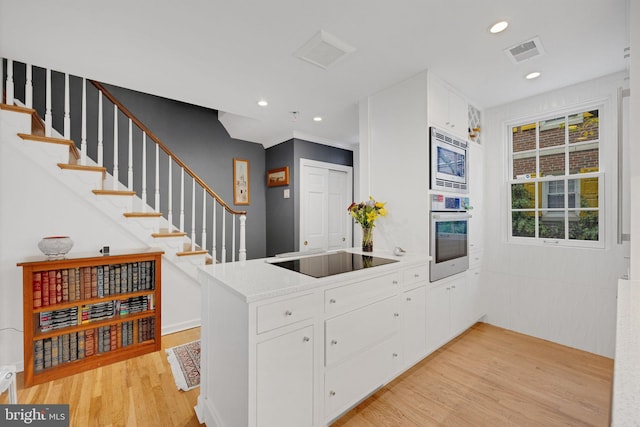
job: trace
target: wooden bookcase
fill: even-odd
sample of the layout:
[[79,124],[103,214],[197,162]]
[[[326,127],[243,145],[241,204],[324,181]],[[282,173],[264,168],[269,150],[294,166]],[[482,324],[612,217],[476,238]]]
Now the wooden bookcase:
[[[31,258],[17,264],[23,271],[24,376],[24,383],[27,387],[148,353],[161,350],[161,263],[163,251],[152,248],[137,251],[117,252],[106,256],[90,254],[72,254],[63,259]],[[51,291],[51,280],[55,280],[54,292]],[[48,284],[48,299],[44,294]],[[44,279],[45,273],[49,279]]]

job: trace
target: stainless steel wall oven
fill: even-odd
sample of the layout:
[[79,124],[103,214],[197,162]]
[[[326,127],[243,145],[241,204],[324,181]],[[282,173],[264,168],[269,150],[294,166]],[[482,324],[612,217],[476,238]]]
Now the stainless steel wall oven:
[[431,223],[430,238],[430,252],[432,259],[430,265],[430,281],[435,281],[467,270],[469,266],[468,247],[468,225],[470,216],[465,208],[468,204],[468,199],[459,197],[451,197],[440,194],[432,194],[430,218]]

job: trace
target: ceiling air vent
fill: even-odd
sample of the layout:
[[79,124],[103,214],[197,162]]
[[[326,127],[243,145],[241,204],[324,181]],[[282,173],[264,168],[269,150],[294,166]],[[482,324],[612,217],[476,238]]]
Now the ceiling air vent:
[[356,50],[355,48],[342,41],[336,37],[320,29],[310,40],[297,50],[294,54],[298,58],[325,69],[334,64],[348,54]]
[[539,38],[535,36],[534,38],[518,44],[509,48],[505,49],[505,52],[510,59],[513,63],[517,64],[522,62],[544,54],[545,53]]

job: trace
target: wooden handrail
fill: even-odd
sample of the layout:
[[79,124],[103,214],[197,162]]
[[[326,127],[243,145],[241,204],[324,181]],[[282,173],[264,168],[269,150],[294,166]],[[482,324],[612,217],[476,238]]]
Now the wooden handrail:
[[246,215],[246,211],[237,211],[233,209],[180,159],[156,136],[103,86],[101,83],[93,80],[89,80],[93,86],[103,93],[104,96],[108,99],[143,131],[168,155],[194,179],[198,184],[204,188],[206,192],[216,199],[229,213],[237,215]]

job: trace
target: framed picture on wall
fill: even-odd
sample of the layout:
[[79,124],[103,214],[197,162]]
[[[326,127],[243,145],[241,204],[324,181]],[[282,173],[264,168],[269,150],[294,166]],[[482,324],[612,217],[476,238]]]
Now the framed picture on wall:
[[233,171],[234,193],[234,204],[239,205],[250,205],[250,192],[249,169],[249,162],[248,160],[233,158]]
[[289,185],[289,170],[288,166],[284,167],[270,170],[267,173],[267,183],[268,187],[280,186]]

